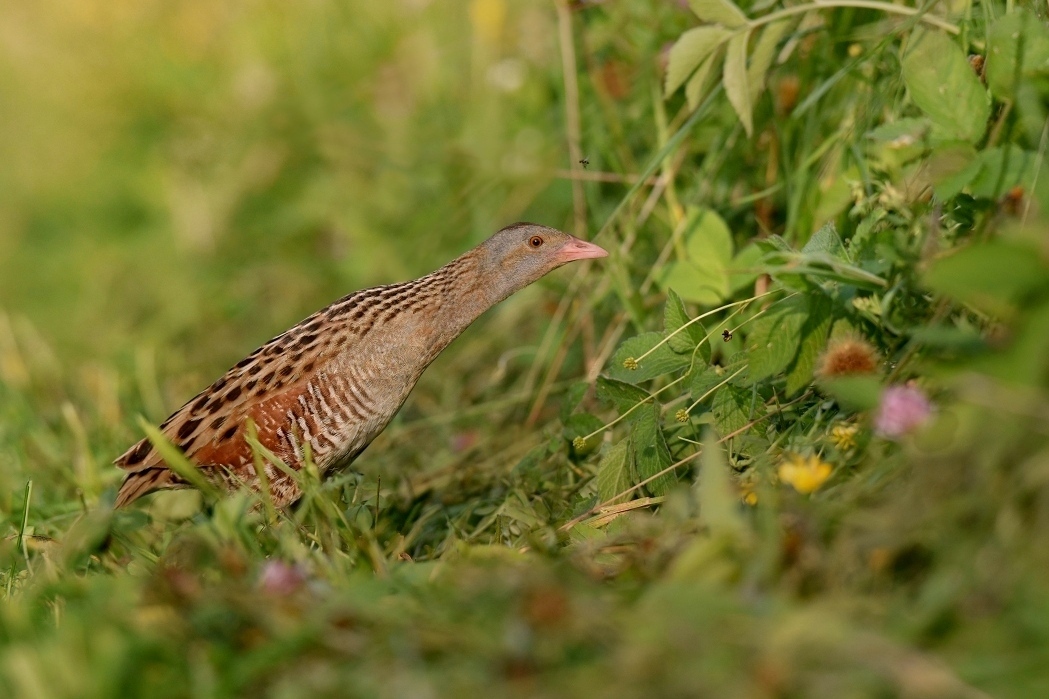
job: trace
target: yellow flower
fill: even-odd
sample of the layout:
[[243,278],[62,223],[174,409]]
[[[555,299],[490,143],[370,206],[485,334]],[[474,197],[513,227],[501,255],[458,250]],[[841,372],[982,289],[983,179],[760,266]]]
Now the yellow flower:
[[854,425],[838,424],[833,427],[830,434],[830,440],[840,451],[844,452],[856,447],[856,436],[858,432],[858,426]]
[[631,371],[637,370],[639,366],[637,360],[633,357],[627,357],[623,362],[623,367]]
[[684,409],[679,409],[675,414],[675,418],[677,422],[682,423],[688,422],[689,418],[689,413]]
[[804,457],[794,454],[779,466],[778,473],[780,480],[791,485],[797,492],[805,494],[811,493],[819,489],[832,473],[832,466],[828,463],[823,461],[817,456]]

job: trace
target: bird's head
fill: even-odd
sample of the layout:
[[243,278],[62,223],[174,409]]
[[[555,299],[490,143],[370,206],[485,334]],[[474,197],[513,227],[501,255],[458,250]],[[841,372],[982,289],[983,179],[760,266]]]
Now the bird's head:
[[499,288],[491,290],[503,298],[530,284],[551,271],[571,261],[604,257],[609,254],[603,248],[553,228],[529,223],[517,223],[499,231],[479,246],[484,255],[484,264],[492,273],[491,278],[500,280]]

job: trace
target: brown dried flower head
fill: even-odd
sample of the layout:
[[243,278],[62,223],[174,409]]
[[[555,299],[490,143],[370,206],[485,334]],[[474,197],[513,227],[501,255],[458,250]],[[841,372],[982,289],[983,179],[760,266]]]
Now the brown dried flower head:
[[879,366],[880,358],[875,348],[863,339],[855,337],[844,337],[831,341],[820,360],[816,373],[821,378],[831,378],[876,373]]

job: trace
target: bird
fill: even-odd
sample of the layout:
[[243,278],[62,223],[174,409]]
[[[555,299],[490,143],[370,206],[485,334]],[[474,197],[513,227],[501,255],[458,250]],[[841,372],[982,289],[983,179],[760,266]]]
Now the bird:
[[[295,479],[283,468],[257,456],[247,438],[252,424],[260,444],[287,467],[299,471],[310,457],[322,476],[333,474],[354,461],[393,418],[428,365],[483,312],[555,269],[572,261],[606,257],[605,249],[553,228],[531,223],[516,223],[500,230],[482,243],[431,273],[415,280],[359,290],[335,301],[259,347],[173,413],[159,426],[162,437],[180,450],[208,482],[228,492],[244,486],[258,493],[264,487],[255,465],[261,463],[272,502],[277,508],[291,505],[303,495]],[[113,506],[119,509],[151,492],[192,487],[188,481],[170,468],[148,437],[133,445],[113,463],[127,472]]]

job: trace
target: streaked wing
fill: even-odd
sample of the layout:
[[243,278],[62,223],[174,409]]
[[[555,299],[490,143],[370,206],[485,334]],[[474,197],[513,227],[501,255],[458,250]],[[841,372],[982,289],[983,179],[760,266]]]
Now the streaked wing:
[[[315,369],[331,359],[339,350],[336,340],[346,340],[330,333],[317,333],[324,321],[320,312],[265,344],[172,414],[161,426],[162,433],[193,460],[205,464],[234,466],[240,459],[240,445],[246,448],[242,435],[248,417],[258,424],[284,414],[307,388],[306,384]],[[143,439],[115,461],[116,465],[132,473],[164,466],[163,461],[148,439]]]

